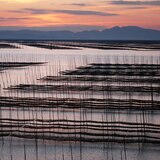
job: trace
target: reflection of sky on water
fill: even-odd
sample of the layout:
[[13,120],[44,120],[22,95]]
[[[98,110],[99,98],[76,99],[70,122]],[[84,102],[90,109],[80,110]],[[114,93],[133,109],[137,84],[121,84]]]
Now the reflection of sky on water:
[[[64,98],[69,97],[82,98],[86,93],[79,93],[67,95],[58,92],[54,93],[29,93],[5,91],[2,89],[11,86],[9,85],[28,84],[44,84],[44,82],[39,81],[36,79],[51,75],[58,75],[58,72],[66,70],[74,69],[79,66],[85,65],[91,63],[147,63],[147,64],[159,62],[160,51],[146,51],[112,50],[99,50],[93,49],[71,50],[49,50],[23,46],[23,49],[0,49],[0,57],[1,61],[24,62],[49,62],[39,66],[32,66],[19,68],[3,71],[0,75],[1,95],[21,97],[25,96],[28,97],[57,97]],[[43,141],[38,141],[38,154],[39,160],[53,160],[51,159],[62,160],[64,156],[66,160],[70,160],[71,158],[78,160],[80,159],[80,144],[77,142],[70,145],[66,143],[59,143]],[[13,159],[20,160],[24,159],[24,145],[25,143],[27,160],[34,160],[36,156],[35,141],[27,140],[21,140],[14,138],[12,139],[12,143],[10,143],[10,137],[0,140],[0,151],[1,159],[7,160],[11,159],[10,153],[12,153]],[[104,148],[105,143],[103,144],[86,144],[82,144],[82,158],[85,160],[101,160],[106,159],[110,160],[121,159],[121,158],[125,159],[125,154],[124,145],[116,144],[109,145],[108,148]],[[142,146],[143,150],[139,151],[135,145],[127,145],[127,160],[156,160],[160,156],[159,147],[153,146]],[[23,114],[25,114],[25,118],[41,118],[42,114],[43,114],[44,119],[49,119],[50,116],[55,119],[61,118],[70,119],[74,119],[75,116],[78,121],[80,118],[80,112],[66,112],[64,113],[59,110],[57,111],[35,111],[35,109],[23,111],[19,108],[19,118],[23,118]],[[140,121],[141,113],[130,113],[129,110],[127,114],[123,113],[114,114],[106,113],[87,113],[87,120],[94,120],[102,121],[104,117],[110,120],[121,121],[134,122],[136,118]],[[153,114],[147,114],[146,119],[147,122],[159,124],[159,114],[151,115]],[[1,112],[2,118],[10,118],[11,114],[9,110],[4,110]],[[127,97],[128,95],[124,94],[113,94],[109,97],[122,99]],[[129,95],[137,99],[151,99],[150,95],[140,96],[140,95]],[[87,94],[87,98],[102,98],[102,94]],[[17,118],[17,110],[12,110],[12,118]],[[159,99],[159,95],[155,95],[154,99]],[[54,84],[61,84],[61,82],[57,82]]]

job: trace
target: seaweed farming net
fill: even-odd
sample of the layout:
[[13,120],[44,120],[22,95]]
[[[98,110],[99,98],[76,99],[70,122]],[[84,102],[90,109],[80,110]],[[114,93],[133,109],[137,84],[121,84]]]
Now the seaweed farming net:
[[[82,61],[76,62],[80,59],[69,59],[69,65],[58,62],[54,55],[47,55],[48,58],[39,61],[38,57],[35,62],[0,62],[1,76],[0,117],[0,138],[2,149],[6,143],[9,149],[7,159],[14,159],[14,140],[21,141],[23,150],[21,158],[26,160],[31,159],[42,159],[41,154],[41,148],[43,145],[44,156],[42,157],[46,160],[48,155],[50,158],[59,159],[86,159],[85,153],[85,146],[100,148],[106,154],[102,157],[108,159],[113,159],[114,155],[113,146],[116,144],[121,147],[118,158],[127,160],[128,148],[131,145],[135,145],[137,150],[142,150],[144,145],[152,145],[152,147],[160,144],[160,126],[159,122],[160,106],[159,96],[160,92],[160,68],[159,57],[148,57],[150,58],[129,56],[131,63],[127,63],[128,59],[120,56],[120,60],[116,57],[112,57],[104,55],[101,60],[94,61],[93,58],[89,59],[83,56]],[[68,49],[67,48],[55,48],[56,43],[49,48],[41,44],[25,44],[28,46],[49,49]],[[29,157],[27,142],[33,143],[35,152],[33,158]],[[47,145],[51,145],[50,149],[54,150],[55,155],[49,156]],[[22,74],[22,78],[15,78],[11,72]],[[100,61],[106,56],[105,62]],[[62,151],[57,151],[59,149]]]

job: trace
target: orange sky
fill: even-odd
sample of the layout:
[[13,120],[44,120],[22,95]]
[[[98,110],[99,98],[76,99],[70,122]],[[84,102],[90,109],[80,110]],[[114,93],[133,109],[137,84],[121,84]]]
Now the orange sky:
[[10,26],[33,27],[45,27],[49,26],[53,27],[60,26],[68,26],[77,26],[75,27],[82,26],[91,26],[95,27],[99,26],[99,28],[107,28],[115,26],[138,26],[147,28],[151,28],[160,30],[160,0],[101,0],[103,1],[97,0],[46,0],[0,0],[0,26]]

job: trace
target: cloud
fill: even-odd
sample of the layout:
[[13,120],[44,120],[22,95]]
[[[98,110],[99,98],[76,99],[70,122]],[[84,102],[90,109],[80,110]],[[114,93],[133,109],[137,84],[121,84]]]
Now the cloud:
[[104,16],[116,16],[119,14],[111,13],[101,12],[97,11],[83,10],[54,10],[38,9],[29,8],[25,8],[21,10],[10,10],[9,12],[23,13],[38,14],[50,14],[54,13],[59,14],[63,14],[78,15],[89,15]]
[[67,4],[63,4],[66,5],[70,6],[83,7],[92,6],[96,6],[96,4],[92,3],[69,3]]
[[12,17],[7,18],[1,17],[0,18],[1,23],[2,21],[5,22],[11,21],[15,21],[28,20],[30,18],[22,17],[18,18]]
[[81,10],[55,10],[54,12],[58,13],[62,13],[76,15],[91,15],[106,16],[116,16],[117,14],[102,12],[95,11]]
[[82,3],[70,3],[72,4],[67,4],[65,5],[78,6],[82,7],[86,6],[90,6],[90,4]]
[[157,0],[145,1],[133,0],[135,1],[123,0],[118,0],[114,1],[115,0],[111,1],[111,4],[120,5],[152,5],[159,6],[160,4],[160,0]]
[[136,7],[128,7],[128,9],[147,9],[149,7],[138,6],[134,6]]

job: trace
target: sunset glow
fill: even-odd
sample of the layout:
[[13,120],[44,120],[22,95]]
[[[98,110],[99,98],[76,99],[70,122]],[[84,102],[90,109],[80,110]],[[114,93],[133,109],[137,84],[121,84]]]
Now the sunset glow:
[[140,26],[140,27],[156,29],[160,30],[160,1],[158,0],[113,0],[108,1],[108,0],[104,1],[94,0],[81,0],[77,1],[71,0],[63,0],[59,1],[55,0],[11,0],[13,1],[5,0],[1,0],[0,11],[0,26],[35,27],[44,27],[44,28],[49,26],[53,27],[60,26],[68,26],[72,25],[81,26],[90,26],[102,28],[107,28],[115,26]]

